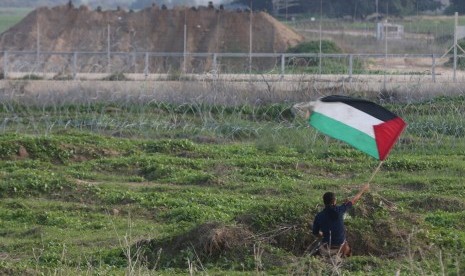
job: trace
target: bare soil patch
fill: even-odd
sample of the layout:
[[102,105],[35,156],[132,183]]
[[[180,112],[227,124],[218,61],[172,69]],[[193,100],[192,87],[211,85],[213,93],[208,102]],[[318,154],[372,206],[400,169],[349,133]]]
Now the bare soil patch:
[[[135,12],[122,10],[102,11],[95,11],[86,6],[77,8],[67,5],[50,8],[44,6],[33,11],[17,24],[0,35],[0,50],[17,51],[66,52],[84,51],[97,52],[114,52],[211,53],[231,52],[236,53],[247,53],[251,45],[253,53],[265,53],[284,52],[288,47],[293,46],[302,41],[304,37],[266,13],[221,10],[213,8],[185,8],[163,9],[155,6]],[[85,57],[82,53],[79,61],[82,68],[102,67],[107,61],[106,55]],[[174,59],[167,61],[158,60],[152,61],[150,68],[180,66],[178,60]],[[45,66],[62,63],[57,55],[44,58]],[[120,64],[130,63],[125,57],[121,57]],[[200,61],[192,59],[188,63],[193,66]],[[252,41],[250,41],[250,26],[252,26]],[[32,55],[28,58],[32,60],[36,57]]]

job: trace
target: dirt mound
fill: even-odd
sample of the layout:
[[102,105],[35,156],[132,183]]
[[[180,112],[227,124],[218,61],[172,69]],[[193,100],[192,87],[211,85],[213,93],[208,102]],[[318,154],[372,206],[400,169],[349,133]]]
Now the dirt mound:
[[[155,6],[137,12],[120,10],[110,11],[95,11],[85,6],[76,8],[67,5],[50,8],[40,8],[33,11],[20,22],[2,34],[0,38],[0,50],[11,51],[39,51],[42,55],[17,55],[8,62],[10,70],[27,70],[25,65],[32,67],[29,71],[39,71],[41,66],[61,77],[68,77],[77,71],[83,73],[141,73],[146,70],[159,73],[170,73],[182,71],[196,73],[227,69],[240,72],[244,70],[245,57],[231,61],[231,58],[218,61],[219,68],[212,66],[218,62],[213,59],[213,55],[187,56],[167,53],[248,53],[251,46],[254,53],[272,53],[281,52],[303,40],[303,36],[298,34],[264,12],[254,13],[235,11],[217,10],[213,8],[191,8],[161,9]],[[256,58],[252,67],[259,70],[273,68],[277,62],[272,59],[267,60]],[[49,55],[43,52],[70,53]],[[149,52],[164,53],[148,55]],[[249,30],[252,25],[252,36]]]
[[407,221],[413,225],[418,224],[417,218],[413,216],[408,216],[398,210],[396,205],[386,199],[375,193],[369,193],[364,195],[363,202],[357,205],[350,211],[350,215],[354,217],[362,217],[366,219],[363,226],[354,221],[349,220],[347,224],[348,231],[347,235],[347,239],[352,246],[353,255],[369,255],[376,256],[393,257],[406,251],[405,242],[409,229],[405,229],[403,225],[398,223],[401,221]]
[[[233,255],[241,259],[250,254],[249,249],[253,244],[253,233],[241,226],[228,226],[217,223],[205,223],[184,234],[165,241],[149,240],[141,240],[134,245],[135,249],[131,252],[140,252],[140,256],[135,256],[147,261],[148,267],[154,267],[157,260],[160,261],[158,255],[161,250],[163,252],[161,262],[164,262],[163,258],[172,261],[183,252],[190,252],[199,258],[203,261],[207,258],[214,259],[226,255]],[[186,259],[182,259],[179,265],[184,265]]]
[[421,209],[425,211],[430,212],[441,210],[447,212],[461,212],[465,207],[465,203],[461,199],[445,197],[437,196],[429,196],[425,198],[418,198],[412,201],[409,205],[410,207],[415,208]]
[[186,267],[188,258],[192,263],[196,263],[201,265],[213,262],[223,263],[226,267],[235,263],[242,263],[245,269],[253,268],[259,262],[261,267],[268,267],[281,266],[290,261],[290,259],[269,249],[269,245],[264,241],[259,241],[253,232],[243,225],[225,225],[221,223],[212,222],[199,225],[186,233],[163,241],[157,240],[143,240],[136,242],[130,252],[136,252],[132,257],[139,260],[143,260],[147,266],[151,268],[160,267],[167,265],[171,267]]
[[[270,53],[281,52],[303,40],[302,36],[264,12],[253,13],[236,11],[218,10],[211,8],[187,8],[161,9],[155,6],[141,10],[137,12],[121,10],[103,11],[92,10],[86,6],[76,8],[65,5],[52,8],[43,7],[36,9],[20,22],[2,34],[0,38],[0,50],[15,51],[35,51],[39,48],[40,52],[72,52],[76,51],[99,52],[106,52],[109,47],[111,52],[146,52],[181,53],[185,50],[190,53],[211,53],[234,52],[248,53],[250,45],[250,18],[252,18],[252,53]],[[53,62],[52,57],[44,57],[45,62]]]

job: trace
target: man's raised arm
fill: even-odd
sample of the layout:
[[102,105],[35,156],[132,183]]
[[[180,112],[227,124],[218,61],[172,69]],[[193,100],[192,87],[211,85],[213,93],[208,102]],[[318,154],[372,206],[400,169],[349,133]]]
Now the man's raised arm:
[[358,200],[360,199],[364,192],[366,192],[369,188],[370,184],[368,183],[369,184],[365,184],[361,189],[353,198],[351,201],[353,206],[354,205],[355,205]]

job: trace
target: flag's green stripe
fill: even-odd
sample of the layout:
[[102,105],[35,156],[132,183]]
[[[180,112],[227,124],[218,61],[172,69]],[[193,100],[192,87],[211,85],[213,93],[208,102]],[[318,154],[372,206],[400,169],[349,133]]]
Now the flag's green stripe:
[[358,130],[338,121],[317,112],[312,112],[310,119],[310,125],[327,135],[332,137],[343,141],[368,154],[369,155],[379,159],[379,156],[377,148],[376,141],[371,137],[363,132]]

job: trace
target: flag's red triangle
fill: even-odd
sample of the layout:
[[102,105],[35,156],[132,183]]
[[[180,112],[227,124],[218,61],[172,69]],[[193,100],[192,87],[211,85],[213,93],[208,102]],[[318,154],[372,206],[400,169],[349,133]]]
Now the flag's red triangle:
[[378,150],[379,156],[379,160],[384,160],[388,156],[389,152],[406,126],[406,123],[399,117],[387,121],[381,124],[374,126],[375,138]]

